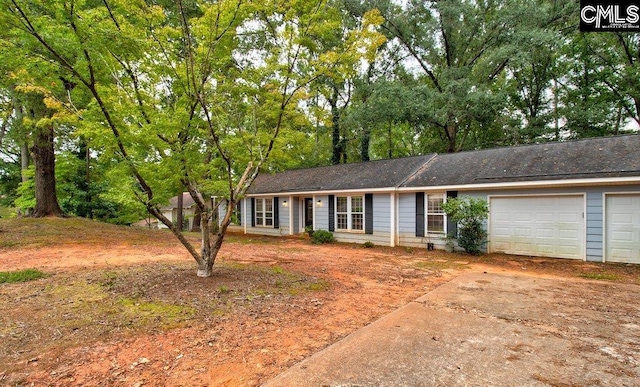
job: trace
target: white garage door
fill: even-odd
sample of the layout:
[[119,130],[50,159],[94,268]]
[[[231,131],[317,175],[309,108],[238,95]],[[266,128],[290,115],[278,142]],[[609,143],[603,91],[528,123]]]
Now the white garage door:
[[612,262],[640,263],[640,195],[636,194],[626,194],[624,195],[607,195],[606,200],[606,240],[605,244],[606,252],[605,261]]
[[584,196],[542,196],[520,197],[495,197],[490,199],[489,243],[491,252],[504,252],[509,254],[578,259],[584,259],[585,255]]

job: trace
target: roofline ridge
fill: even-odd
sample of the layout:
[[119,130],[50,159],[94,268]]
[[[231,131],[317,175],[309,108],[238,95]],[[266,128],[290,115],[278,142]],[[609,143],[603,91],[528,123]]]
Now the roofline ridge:
[[472,149],[449,153],[439,154],[437,155],[455,155],[476,152],[482,152],[515,149],[521,149],[530,147],[545,146],[560,146],[564,144],[592,141],[605,141],[620,138],[640,136],[640,131],[633,133],[625,133],[616,135],[612,135],[570,139],[562,140],[555,140],[543,142],[509,145],[477,149]]
[[276,174],[289,172],[309,170],[320,168],[330,168],[340,166],[352,166],[360,164],[375,163],[379,162],[404,160],[408,159],[417,158],[423,157],[436,154],[434,153],[429,153],[425,154],[406,156],[394,158],[388,158],[371,160],[363,161],[359,161],[348,163],[332,164],[326,165],[322,165],[310,167],[304,167],[300,168],[288,169],[278,172],[271,172],[268,174]]
[[407,177],[397,185],[394,187],[397,189],[401,187],[406,184],[409,180],[419,173],[422,169],[426,167],[434,161],[439,155],[439,153],[431,153],[431,157],[424,163],[422,164],[417,168]]

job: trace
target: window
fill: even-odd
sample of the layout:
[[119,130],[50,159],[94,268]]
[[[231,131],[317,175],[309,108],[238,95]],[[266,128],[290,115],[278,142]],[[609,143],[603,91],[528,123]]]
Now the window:
[[336,230],[364,230],[364,200],[363,196],[342,196],[340,197],[336,197]]
[[351,197],[351,229],[358,230],[364,230],[364,211],[363,198],[361,195],[356,197]]
[[344,230],[348,229],[348,197],[336,197],[336,228],[339,229]]
[[256,226],[261,227],[269,227],[273,226],[273,198],[266,198],[262,199],[260,198],[256,198],[255,203],[256,207],[255,212],[255,222]]
[[445,233],[445,215],[442,209],[442,204],[444,201],[444,194],[426,194],[427,208],[426,218],[427,228],[427,233]]

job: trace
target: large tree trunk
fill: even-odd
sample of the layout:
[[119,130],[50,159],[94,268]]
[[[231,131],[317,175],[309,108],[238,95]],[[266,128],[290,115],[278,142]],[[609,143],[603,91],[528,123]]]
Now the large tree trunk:
[[447,140],[447,153],[453,153],[457,151],[457,138],[458,126],[454,123],[452,119],[446,124],[445,132]]
[[333,92],[331,97],[328,101],[331,107],[332,123],[332,156],[331,163],[335,165],[336,164],[340,164],[342,158],[346,158],[344,146],[344,141],[341,137],[340,124],[340,115],[341,113],[338,104],[339,93],[338,89],[334,86]]
[[232,210],[236,205],[235,201],[231,200],[227,202],[227,210],[216,235],[213,244],[211,244],[210,235],[209,219],[216,218],[211,215],[218,209],[215,205],[211,212],[207,211],[202,216],[202,228],[201,232],[203,244],[202,245],[201,260],[198,260],[198,266],[197,277],[212,277],[215,260],[222,246],[227,229],[230,223],[233,211]]
[[60,217],[64,215],[58,203],[56,191],[55,169],[54,138],[54,130],[52,125],[44,128],[40,128],[35,131],[34,145],[31,149],[31,152],[35,168],[35,191],[36,205],[33,214],[34,217],[56,216]]
[[371,131],[370,127],[363,128],[361,143],[360,153],[361,161],[370,161],[369,150],[370,147]]

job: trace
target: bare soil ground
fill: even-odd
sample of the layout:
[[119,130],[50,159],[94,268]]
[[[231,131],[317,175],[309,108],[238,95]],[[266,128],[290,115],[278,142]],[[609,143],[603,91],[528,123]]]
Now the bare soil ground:
[[[195,262],[168,232],[111,226],[78,219],[50,219],[42,220],[0,220],[0,271],[36,268],[50,274],[47,278],[24,283],[0,284],[0,385],[73,386],[258,386],[306,357],[461,274],[475,272],[524,272],[542,277],[557,276],[578,280],[591,279],[640,285],[640,267],[500,255],[473,256],[420,249],[374,247],[340,244],[314,246],[305,238],[273,238],[232,235],[225,242],[212,278],[196,278]],[[624,310],[627,299],[610,299],[607,308]]]

